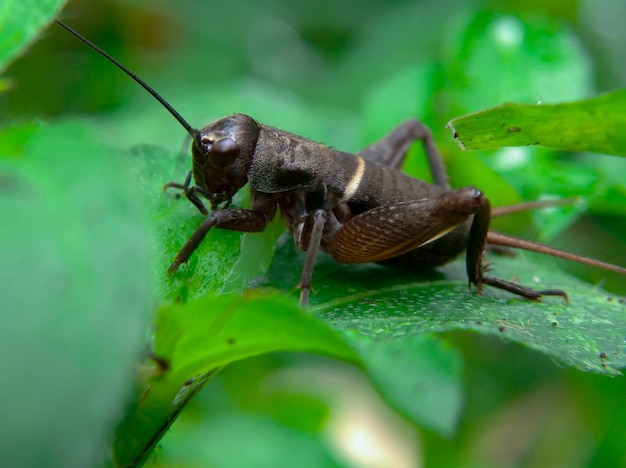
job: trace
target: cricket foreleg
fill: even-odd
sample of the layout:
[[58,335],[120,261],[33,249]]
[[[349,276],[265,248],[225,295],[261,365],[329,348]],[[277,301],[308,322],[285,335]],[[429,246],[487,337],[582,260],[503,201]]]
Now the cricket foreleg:
[[208,215],[208,211],[204,204],[200,199],[197,194],[199,187],[195,186],[191,186],[192,171],[189,171],[183,183],[173,182],[166,183],[163,187],[164,192],[171,188],[175,189],[180,190],[180,193],[176,194],[177,199],[183,194],[203,215]]
[[262,211],[238,209],[214,211],[212,214],[205,219],[188,240],[176,256],[173,262],[168,269],[168,273],[172,273],[178,269],[181,264],[186,263],[191,255],[196,249],[212,227],[223,229],[233,230],[245,232],[256,232],[263,231],[271,219]]
[[202,201],[199,196],[200,195],[209,200],[213,210],[217,209],[217,206],[223,203],[222,209],[228,208],[231,202],[231,197],[224,192],[218,193],[212,193],[197,185],[191,185],[192,171],[189,171],[183,183],[173,182],[169,182],[162,187],[164,192],[171,188],[178,190],[181,192],[175,195],[177,199],[183,194],[203,215],[208,215],[208,210]]

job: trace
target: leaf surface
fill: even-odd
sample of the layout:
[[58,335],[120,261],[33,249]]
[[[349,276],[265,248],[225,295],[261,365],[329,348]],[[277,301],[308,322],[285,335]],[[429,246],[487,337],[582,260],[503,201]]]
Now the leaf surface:
[[463,150],[492,149],[508,146],[521,146],[538,145],[568,151],[587,151],[626,156],[626,137],[622,129],[626,126],[626,90],[619,90],[586,100],[557,104],[522,104],[508,103],[454,119],[448,125]]

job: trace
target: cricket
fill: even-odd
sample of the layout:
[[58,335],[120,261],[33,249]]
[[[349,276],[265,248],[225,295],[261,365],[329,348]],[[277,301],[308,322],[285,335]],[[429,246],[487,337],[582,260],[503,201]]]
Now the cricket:
[[[195,129],[159,94],[128,68],[70,27],[56,19],[58,24],[116,66],[153,96],[182,126],[191,137],[192,168],[183,182],[169,182],[163,190],[175,190],[190,201],[206,217],[177,254],[167,271],[173,273],[188,260],[212,228],[249,232],[262,232],[279,212],[297,247],[306,253],[299,286],[301,306],[307,305],[317,255],[321,249],[340,263],[376,263],[420,270],[437,268],[455,259],[464,252],[468,284],[481,294],[484,284],[532,300],[540,300],[544,296],[559,296],[568,301],[567,293],[559,289],[538,290],[507,280],[485,275],[484,253],[488,244],[532,251],[626,274],[626,268],[491,231],[489,227],[491,218],[519,211],[554,205],[560,201],[531,202],[491,209],[490,200],[476,187],[451,189],[442,157],[427,126],[416,120],[407,120],[381,139],[355,154],[339,151],[300,136],[259,123],[250,116],[237,114],[222,118],[199,130]],[[410,146],[418,140],[423,144],[434,184],[404,174],[400,169]],[[232,197],[248,183],[250,188],[251,209],[230,208]]]

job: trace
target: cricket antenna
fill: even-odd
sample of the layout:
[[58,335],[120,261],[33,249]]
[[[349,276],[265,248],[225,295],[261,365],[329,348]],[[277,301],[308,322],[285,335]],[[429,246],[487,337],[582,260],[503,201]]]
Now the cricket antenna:
[[193,139],[195,143],[199,144],[201,135],[199,131],[195,129],[157,92],[137,75],[113,57],[73,29],[59,20],[55,19],[56,23],[115,65],[153,96],[185,129]]

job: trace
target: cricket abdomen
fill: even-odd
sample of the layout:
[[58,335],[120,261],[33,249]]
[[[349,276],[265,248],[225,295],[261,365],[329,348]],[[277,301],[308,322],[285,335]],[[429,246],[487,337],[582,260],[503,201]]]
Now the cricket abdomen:
[[437,196],[443,193],[445,189],[414,178],[398,171],[374,162],[364,161],[364,170],[358,186],[352,195],[346,201],[354,216],[373,208],[405,201],[417,200]]

